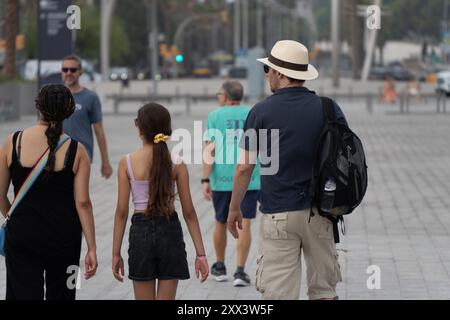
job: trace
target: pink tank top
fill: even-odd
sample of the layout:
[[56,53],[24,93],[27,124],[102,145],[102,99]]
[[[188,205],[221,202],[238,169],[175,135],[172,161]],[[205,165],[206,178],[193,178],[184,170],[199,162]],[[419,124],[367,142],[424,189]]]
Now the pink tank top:
[[126,155],[128,172],[130,177],[130,182],[132,195],[135,211],[144,211],[147,209],[149,192],[149,181],[145,180],[136,180],[132,169],[130,153]]
[[[131,163],[131,157],[129,153],[126,156],[128,172],[130,177],[130,181],[132,197],[133,202],[135,211],[146,211],[148,205],[149,187],[149,180],[136,180],[134,174]],[[172,168],[176,167],[173,163]],[[178,158],[177,161],[181,161]]]

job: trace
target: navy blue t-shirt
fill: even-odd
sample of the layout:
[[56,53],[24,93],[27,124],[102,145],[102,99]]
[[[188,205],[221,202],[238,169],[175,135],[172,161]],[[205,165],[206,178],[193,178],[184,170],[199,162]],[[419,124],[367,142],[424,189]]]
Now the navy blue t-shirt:
[[76,106],[74,113],[67,119],[63,123],[64,132],[68,134],[72,138],[83,144],[87,151],[92,162],[93,154],[94,142],[92,128],[92,124],[102,121],[101,103],[96,93],[85,88],[82,90],[73,94],[75,100]]
[[[258,152],[261,168],[260,212],[265,213],[277,213],[289,211],[303,210],[310,207],[309,191],[315,147],[324,124],[324,118],[321,99],[313,92],[304,87],[292,87],[278,90],[272,95],[252,108],[245,122],[244,131],[252,129],[257,133],[257,143],[251,144],[245,134],[241,140],[240,147],[247,150]],[[276,154],[276,149],[272,150],[273,146],[278,147],[279,155],[278,160],[278,170],[268,175],[264,173],[265,169],[271,167],[275,168],[273,161],[267,164],[267,159]],[[347,124],[345,117],[338,105],[334,103],[337,121]],[[271,134],[274,129],[279,129],[279,142],[271,145]],[[259,138],[267,130],[268,143],[265,148],[266,143]],[[262,159],[265,154],[269,156],[266,160]]]

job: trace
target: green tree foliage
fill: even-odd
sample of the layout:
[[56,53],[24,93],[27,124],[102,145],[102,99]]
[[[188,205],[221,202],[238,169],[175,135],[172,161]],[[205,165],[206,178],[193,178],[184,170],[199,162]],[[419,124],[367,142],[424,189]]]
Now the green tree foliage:
[[32,59],[37,57],[37,20],[36,15],[37,9],[35,0],[34,2],[33,0],[28,8],[21,7],[21,10],[25,11],[24,16],[26,17],[25,21],[21,24],[21,32],[24,33],[25,39],[25,59]]
[[440,25],[443,15],[443,0],[383,0],[383,9],[388,9],[389,15],[382,17],[381,31],[384,38],[400,40],[402,39],[419,40],[426,38],[438,40],[440,35]]
[[[100,13],[98,8],[85,6],[82,10],[81,25],[81,30],[77,30],[76,39],[76,53],[87,59],[98,60],[100,53],[100,28],[101,24],[100,19]],[[111,23],[111,46],[110,53],[111,63],[116,65],[123,64],[130,48],[129,39],[126,34],[123,21],[118,17],[114,16]]]
[[[382,0],[382,9],[388,11],[389,15],[382,16],[381,24],[380,37],[383,41],[390,40],[420,40],[424,38],[438,40],[440,35],[440,25],[443,15],[443,0]],[[330,33],[331,5],[330,0],[314,0],[314,11],[317,22],[319,35],[319,39],[330,39]],[[346,34],[346,25],[348,21],[341,12],[341,28],[344,38]],[[364,5],[373,4],[373,0],[359,0],[357,4]],[[341,11],[346,10],[345,0],[341,0]]]
[[136,1],[138,0],[129,1],[117,0],[114,14],[124,22],[123,27],[124,36],[128,39],[129,49],[123,56],[121,60],[121,64],[129,66],[144,65],[149,61],[148,54],[148,24],[147,13],[148,13],[145,1]]
[[314,12],[318,29],[318,40],[330,40],[331,16],[331,7],[330,0],[315,0],[314,3]]

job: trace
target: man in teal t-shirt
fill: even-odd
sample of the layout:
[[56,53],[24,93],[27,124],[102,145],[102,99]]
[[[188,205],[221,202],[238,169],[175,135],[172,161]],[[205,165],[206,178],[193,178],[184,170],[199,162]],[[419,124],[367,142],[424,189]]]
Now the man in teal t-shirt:
[[[204,137],[206,144],[202,181],[204,198],[213,202],[216,222],[214,233],[214,243],[217,261],[211,267],[211,274],[215,276],[216,281],[226,281],[225,253],[227,238],[227,220],[232,191],[234,173],[239,156],[238,145],[242,134],[245,121],[251,108],[241,105],[243,94],[243,86],[237,81],[226,81],[217,95],[219,103],[221,107],[208,114],[207,127]],[[244,270],[251,243],[251,220],[256,217],[257,200],[260,183],[259,166],[256,166],[251,177],[247,192],[241,206],[243,217],[242,229],[237,242],[237,268],[234,274],[234,286],[250,286],[250,279]]]

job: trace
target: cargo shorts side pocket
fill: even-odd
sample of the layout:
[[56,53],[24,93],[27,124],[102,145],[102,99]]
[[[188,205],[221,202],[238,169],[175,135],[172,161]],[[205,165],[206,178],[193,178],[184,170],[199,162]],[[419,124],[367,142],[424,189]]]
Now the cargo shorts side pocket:
[[261,253],[257,258],[257,266],[255,278],[256,278],[255,284],[256,290],[260,292],[260,293],[264,293],[265,291],[265,289],[262,277],[263,275],[263,256]]
[[339,256],[337,252],[335,252],[335,272],[336,280],[335,278],[336,283],[341,282],[342,282],[342,277],[340,265],[339,260]]
[[334,239],[333,230],[333,223],[328,219],[324,217],[320,216],[320,224],[318,237],[323,239],[327,239],[329,240]]
[[264,216],[263,223],[264,238],[274,240],[283,240],[288,239],[287,228],[288,213],[279,213],[277,214],[267,214]]

